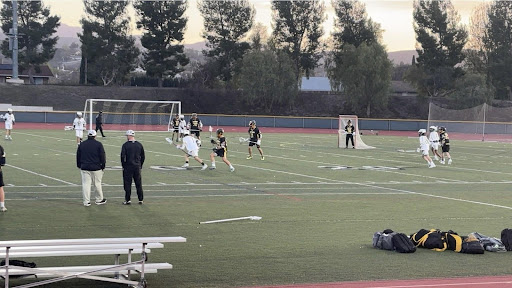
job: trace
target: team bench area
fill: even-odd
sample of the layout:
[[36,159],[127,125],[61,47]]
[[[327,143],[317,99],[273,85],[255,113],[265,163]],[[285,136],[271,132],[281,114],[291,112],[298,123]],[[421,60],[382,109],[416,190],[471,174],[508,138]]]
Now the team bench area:
[[[9,276],[32,275],[38,278],[51,278],[31,283],[12,287],[23,288],[34,287],[71,279],[78,278],[109,282],[127,284],[133,287],[141,288],[146,287],[145,273],[155,273],[160,269],[172,269],[172,265],[168,263],[146,263],[148,254],[152,249],[163,248],[165,243],[187,242],[185,237],[136,237],[134,238],[106,238],[72,239],[27,240],[7,241],[0,241],[0,258],[5,258],[5,265],[0,267],[0,276],[5,280],[5,288],[9,288]],[[40,257],[93,256],[96,255],[114,255],[114,265],[69,266],[33,268],[10,265],[8,259],[18,259]],[[130,274],[140,274],[139,281],[134,281],[130,279]],[[127,263],[120,263],[120,255],[127,255]],[[131,256],[135,253],[141,255],[141,259],[133,261]]]

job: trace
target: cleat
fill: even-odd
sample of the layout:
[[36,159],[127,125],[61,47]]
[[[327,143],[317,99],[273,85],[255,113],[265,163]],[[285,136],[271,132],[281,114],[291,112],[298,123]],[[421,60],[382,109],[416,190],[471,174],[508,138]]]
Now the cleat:
[[88,203],[84,203],[84,206],[87,207],[91,206],[91,204],[89,201]]
[[428,168],[435,168],[436,166],[432,161],[432,165],[431,163]]
[[186,163],[182,166],[180,167],[185,168],[189,167],[189,163]]
[[249,156],[245,159],[249,160],[252,159],[252,156]]
[[230,167],[230,172],[234,172],[235,170],[235,168],[234,167]]
[[452,159],[450,159],[452,158],[448,159],[448,164],[447,162],[448,165],[452,164]]
[[139,205],[143,205],[143,201],[141,200],[139,201],[138,202]]
[[439,161],[439,160],[438,156],[435,156],[435,160],[438,161]]
[[202,170],[206,170],[208,167],[208,165],[204,164],[201,169]]
[[261,160],[265,160],[265,157],[263,156],[261,156]]
[[0,212],[6,212],[7,210],[7,208],[5,207],[0,207]]
[[440,164],[443,164],[444,166],[445,162],[444,160],[440,160],[440,162],[439,160]]
[[107,199],[103,199],[100,201],[96,201],[95,204],[98,205],[102,205],[107,203]]
[[213,166],[209,168],[209,170],[213,170],[217,168],[214,166]]
[[125,201],[124,200],[123,205],[131,205],[131,201]]

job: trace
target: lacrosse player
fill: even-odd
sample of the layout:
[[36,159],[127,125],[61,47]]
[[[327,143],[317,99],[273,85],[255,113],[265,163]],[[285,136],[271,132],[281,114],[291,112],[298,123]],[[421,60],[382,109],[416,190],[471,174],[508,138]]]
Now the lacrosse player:
[[431,146],[431,151],[433,152],[436,161],[438,161],[443,157],[439,154],[438,150],[439,146],[439,135],[437,132],[437,127],[435,126],[430,126],[429,129],[429,139]]
[[426,129],[419,129],[418,132],[419,134],[420,150],[422,157],[428,164],[428,168],[432,168],[436,167],[429,155],[429,148],[430,142],[426,136]]
[[[181,167],[185,168],[189,167],[189,158],[190,156],[194,158],[197,162],[199,162],[202,166],[201,170],[204,170],[208,168],[207,164],[205,164],[203,160],[198,157],[198,155],[199,149],[201,141],[195,138],[191,135],[189,130],[185,130],[184,132],[184,136],[182,145],[176,145],[176,149],[177,148],[181,150],[185,153],[185,164]],[[168,143],[172,143],[172,141]]]
[[348,120],[346,127],[345,125],[346,139],[346,147],[344,148],[348,148],[349,139],[350,141],[351,139],[352,148],[355,149],[354,142],[353,133],[354,135],[355,130],[354,126],[352,124],[351,120]]
[[249,145],[248,150],[249,154],[247,158],[245,159],[252,159],[252,146],[256,145],[261,157],[261,160],[264,160],[264,157],[262,149],[260,148],[261,142],[261,136],[262,136],[259,130],[260,129],[256,127],[256,121],[252,119],[249,123],[249,131],[248,129],[249,137]]
[[202,131],[203,124],[202,123],[200,119],[198,118],[196,113],[192,113],[192,116],[190,120],[189,121],[188,127],[192,134],[196,135],[197,139],[201,140],[200,135],[200,131]]
[[213,139],[211,139],[211,143],[217,145],[214,149],[213,147],[213,151],[210,155],[211,165],[210,170],[216,169],[216,166],[214,157],[217,156],[222,157],[223,162],[227,164],[229,167],[231,172],[234,172],[235,168],[232,165],[227,159],[227,146],[226,139],[223,134],[224,134],[224,130],[222,128],[218,128],[216,132],[217,136],[217,140]]
[[73,122],[73,129],[75,130],[77,145],[81,145],[80,144],[83,138],[83,132],[85,129],[86,123],[84,119],[82,117],[82,112],[77,112],[76,115],[76,117]]
[[445,127],[440,127],[439,129],[441,133],[440,134],[440,139],[442,147],[442,155],[440,163],[445,165],[445,158],[448,158],[447,164],[452,164],[452,161],[450,153],[449,154],[450,148],[450,142],[448,134]]
[[15,118],[13,112],[14,111],[10,108],[8,108],[7,114],[4,115],[3,118],[5,121],[5,128],[6,132],[5,136],[5,140],[12,140],[11,133],[12,128],[15,123]]
[[180,127],[180,115],[176,114],[174,118],[172,120],[172,133],[171,140],[175,141],[174,140],[174,136],[176,135],[176,142],[178,142],[180,138],[179,125]]
[[179,132],[179,136],[177,141],[180,141],[180,139],[183,139],[184,135],[184,131],[187,130],[187,124],[185,120],[184,119],[184,115],[179,115],[179,124],[178,128]]

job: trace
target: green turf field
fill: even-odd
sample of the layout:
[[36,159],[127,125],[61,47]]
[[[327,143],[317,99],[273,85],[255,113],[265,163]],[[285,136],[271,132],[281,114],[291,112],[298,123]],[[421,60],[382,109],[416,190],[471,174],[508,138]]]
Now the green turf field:
[[[418,153],[397,152],[397,149],[415,150],[418,142],[416,138],[386,136],[366,136],[363,141],[378,148],[369,150],[336,149],[336,135],[316,134],[264,134],[262,146],[267,157],[263,162],[257,157],[247,161],[247,144],[240,145],[238,139],[242,134],[226,133],[229,149],[228,157],[237,170],[233,173],[218,159],[216,170],[201,171],[198,163],[191,161],[192,170],[178,171],[153,170],[150,166],[182,166],[183,154],[164,141],[165,133],[138,133],[137,138],[145,147],[146,161],[143,171],[145,205],[123,206],[122,176],[120,170],[107,170],[103,179],[107,205],[83,207],[81,198],[80,175],[75,163],[76,146],[73,131],[29,130],[15,130],[12,142],[0,140],[7,153],[8,166],[4,167],[7,212],[0,215],[0,240],[107,237],[166,236],[185,236],[188,243],[166,244],[165,249],[154,249],[149,262],[170,262],[175,268],[147,276],[149,287],[222,287],[383,279],[401,279],[479,275],[502,275],[510,273],[510,252],[473,255],[420,250],[413,254],[402,254],[375,249],[371,246],[373,233],[388,228],[410,234],[422,228],[452,229],[462,235],[477,231],[486,235],[499,237],[502,229],[512,226],[511,163],[510,144],[452,140],[453,164],[429,169]],[[51,265],[110,264],[112,257],[29,258],[40,266]],[[121,132],[107,132],[108,138],[100,138],[107,152],[107,166],[119,166],[120,145],[126,140]],[[262,220],[198,225],[202,221],[245,216],[262,216]],[[44,287],[92,287],[89,280],[74,280]],[[203,141],[200,157],[208,159],[210,143]],[[120,285],[92,282],[99,287],[124,287]],[[14,280],[13,284],[25,282]]]

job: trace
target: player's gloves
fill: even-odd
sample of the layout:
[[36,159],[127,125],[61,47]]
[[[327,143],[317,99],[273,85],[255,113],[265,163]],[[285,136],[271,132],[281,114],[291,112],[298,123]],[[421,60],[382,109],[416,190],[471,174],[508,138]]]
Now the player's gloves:
[[261,140],[257,140],[256,144],[259,145],[261,145]]
[[216,141],[213,139],[210,140],[211,144],[216,144]]

